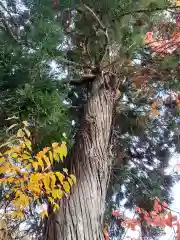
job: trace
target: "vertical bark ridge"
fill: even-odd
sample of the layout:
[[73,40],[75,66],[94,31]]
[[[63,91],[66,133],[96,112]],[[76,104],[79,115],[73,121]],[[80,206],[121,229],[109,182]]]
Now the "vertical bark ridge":
[[115,94],[114,87],[111,83],[111,76],[107,75],[99,75],[92,84],[92,89],[90,95],[90,97],[84,110],[84,116],[82,116],[82,122],[81,127],[77,133],[75,144],[73,148],[71,160],[71,169],[76,176],[77,182],[72,191],[72,193],[69,198],[63,200],[63,207],[55,214],[56,222],[57,240],[103,240],[103,218],[105,207],[105,202],[109,172],[108,171],[111,166],[111,160],[108,155],[109,146],[109,140],[111,132],[113,110],[115,99],[114,92]]

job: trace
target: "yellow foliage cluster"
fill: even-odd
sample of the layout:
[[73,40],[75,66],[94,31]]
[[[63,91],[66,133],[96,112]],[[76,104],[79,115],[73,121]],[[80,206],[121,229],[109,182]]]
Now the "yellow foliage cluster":
[[[22,129],[18,130],[16,135],[12,138],[5,144],[7,147],[5,151],[0,153],[0,175],[4,177],[0,177],[0,184],[3,185],[3,189],[8,189],[8,191],[6,190],[5,198],[9,199],[14,210],[11,214],[13,218],[24,218],[26,210],[32,203],[39,199],[46,199],[52,204],[54,212],[59,206],[56,201],[62,198],[65,193],[69,193],[72,186],[76,181],[75,175],[69,174],[67,169],[63,169],[63,172],[56,172],[52,171],[52,164],[56,161],[63,161],[63,158],[67,156],[67,151],[66,142],[61,142],[63,144],[53,143],[51,147],[47,147],[35,155],[33,154],[31,138],[31,134],[28,128],[28,123],[24,120]],[[45,209],[41,213],[41,217],[48,215]]]

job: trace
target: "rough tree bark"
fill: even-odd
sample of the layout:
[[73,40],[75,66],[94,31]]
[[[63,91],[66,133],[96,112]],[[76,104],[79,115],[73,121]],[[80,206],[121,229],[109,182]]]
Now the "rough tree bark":
[[69,199],[63,199],[63,206],[55,215],[51,215],[47,221],[44,238],[42,239],[47,240],[103,240],[103,218],[105,207],[105,200],[111,166],[111,160],[109,157],[109,143],[111,135],[113,112],[115,100],[116,79],[108,74],[101,74],[96,77],[92,84],[92,87],[90,91],[90,97],[85,107],[81,125],[76,137],[76,141],[72,152],[71,163],[72,168],[71,169],[77,178],[77,182],[73,189]]

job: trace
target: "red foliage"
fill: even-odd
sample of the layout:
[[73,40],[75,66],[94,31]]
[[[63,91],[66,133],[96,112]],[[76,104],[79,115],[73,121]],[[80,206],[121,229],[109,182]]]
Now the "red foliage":
[[173,219],[171,211],[170,213],[169,211],[166,219],[165,218],[165,223],[167,226],[172,227]]
[[141,209],[138,207],[137,206],[135,211],[138,213],[141,213]]
[[112,215],[112,216],[116,217],[114,216],[119,216],[121,214],[120,210],[113,210]]
[[154,204],[154,211],[157,213],[161,212],[163,209],[162,205],[159,204],[159,201],[156,197]]
[[130,230],[135,230],[135,229],[139,222],[137,219],[129,219],[127,218],[123,221],[122,226],[132,229]]
[[[171,211],[166,212],[169,209],[167,204],[164,202],[161,203],[159,199],[157,197],[154,202],[154,204],[153,211],[149,212],[146,211],[141,208],[137,207],[136,208],[136,212],[139,216],[139,218],[135,219],[130,219],[126,217],[121,217],[123,221],[121,224],[123,226],[132,230],[135,230],[136,226],[139,225],[140,222],[145,221],[147,225],[162,227],[163,227],[167,226],[172,228],[174,226],[177,228],[176,233],[176,240],[180,240],[180,223],[176,215],[173,215]],[[120,211],[118,210],[114,210],[112,214],[114,216],[118,216],[120,215]]]
[[168,211],[168,213],[165,212],[168,208],[167,204],[165,202],[161,203],[157,197],[154,202],[154,211],[152,211],[149,213],[137,207],[136,210],[136,211],[139,215],[140,219],[140,221],[145,221],[147,225],[149,225],[163,227],[167,226],[173,228],[171,227],[175,226],[177,227],[176,236],[176,240],[180,240],[180,224],[176,215],[172,215],[172,211]]
[[177,235],[176,236],[176,240],[180,240],[180,223],[178,221],[177,225],[177,229],[176,233]]
[[162,206],[164,210],[165,209],[169,206],[164,202],[162,202]]
[[171,54],[175,51],[180,47],[180,32],[174,32],[171,38],[172,39],[167,40],[159,39],[155,39],[154,36],[153,32],[147,32],[145,37],[144,44],[148,44],[152,49],[155,52],[159,54],[168,55],[166,54]]

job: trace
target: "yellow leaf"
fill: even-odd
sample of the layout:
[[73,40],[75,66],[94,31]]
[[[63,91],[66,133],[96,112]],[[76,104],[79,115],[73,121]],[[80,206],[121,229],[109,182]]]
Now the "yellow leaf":
[[18,157],[18,154],[17,153],[13,153],[12,152],[11,157],[16,158]]
[[63,173],[64,171],[67,175],[68,173],[68,169],[67,168],[63,168]]
[[49,151],[49,158],[52,165],[53,163],[53,156],[51,151]]
[[36,172],[38,169],[38,162],[32,162],[32,165]]
[[9,194],[5,194],[4,196],[5,198],[9,198]]
[[36,157],[43,157],[45,153],[42,151],[41,151],[37,153]]
[[76,183],[76,177],[72,174],[69,175],[69,177],[74,181],[72,182]]
[[50,176],[51,180],[51,189],[54,189],[55,187],[56,181],[56,177],[53,172],[52,174],[51,172]]
[[43,210],[40,215],[41,215],[41,218],[48,217],[48,213],[47,213],[46,209],[43,209]]
[[43,147],[43,153],[45,154],[51,149],[49,147],[45,147],[44,149]]
[[29,197],[23,194],[22,194],[20,198],[21,198],[22,205],[25,207],[27,207],[29,204]]
[[40,173],[32,173],[30,177],[30,183],[34,184],[38,186],[39,186],[39,180],[42,180],[43,179],[45,175]]
[[25,134],[24,133],[22,129],[19,129],[17,133],[17,137],[21,138],[24,137]]
[[20,146],[13,146],[12,148],[12,152],[13,151],[17,153],[20,153],[21,149]]
[[73,184],[73,183],[72,179],[68,177],[68,181],[71,187]]
[[62,160],[64,159],[62,158],[67,156],[67,150],[66,143],[64,142],[62,142],[61,146],[56,148],[56,152],[60,155],[61,160]]
[[52,166],[51,165],[51,164],[48,157],[45,155],[43,157],[48,167]]
[[33,193],[33,197],[35,197],[36,194],[38,196],[39,195],[41,191],[40,188],[39,188],[36,186],[29,184],[28,186],[28,190]]
[[53,204],[55,203],[53,199],[50,197],[48,197],[48,199],[52,205]]
[[52,143],[52,145],[53,149],[57,147],[59,144],[55,142],[56,143]]
[[65,177],[64,175],[59,172],[55,172],[55,173],[58,178],[60,182],[61,183],[62,183]]
[[65,180],[62,184],[64,188],[65,192],[69,193],[70,191],[70,186],[68,182],[66,181]]
[[24,130],[28,138],[32,135],[31,134],[30,131],[26,128],[24,128]]
[[57,195],[58,199],[61,199],[63,196],[63,191],[61,189],[57,189]]
[[31,164],[29,164],[25,166],[25,168],[26,170],[30,170],[32,168]]
[[23,213],[19,211],[18,213],[17,211],[17,217],[20,219],[24,219],[24,214]]
[[4,156],[3,158],[2,156],[0,159],[0,164],[2,164],[5,160]]
[[38,165],[41,166],[43,172],[44,170],[44,164],[41,158],[42,157],[36,157],[36,158],[38,161]]
[[22,154],[22,159],[26,160],[31,158],[32,157],[28,154]]
[[3,174],[6,170],[7,172],[5,173],[12,171],[11,167],[12,169],[12,167],[9,162],[5,162],[3,166],[1,168]]
[[31,151],[32,151],[31,145],[31,141],[26,138],[24,138],[24,142],[27,148]]
[[53,212],[54,212],[61,207],[57,204],[55,202],[53,205]]
[[14,211],[11,213],[11,217],[17,219],[24,219],[24,214],[20,211]]
[[48,175],[49,174],[45,174],[43,181],[46,191],[49,192],[50,190],[50,186],[49,188],[50,184],[50,179]]
[[59,155],[58,154],[54,152],[53,154],[53,158],[57,161],[59,161]]
[[62,142],[61,146],[62,152],[62,154],[65,158],[67,155],[67,147],[65,142]]
[[56,199],[57,197],[57,193],[56,189],[53,189],[51,193],[53,198]]
[[8,155],[12,153],[13,151],[13,149],[11,149],[7,150],[4,154],[4,155]]
[[23,150],[26,146],[24,142],[21,142],[20,146]]
[[9,183],[9,184],[14,182],[14,178],[10,177],[8,178],[7,179],[7,183]]
[[52,192],[52,197],[55,199],[61,199],[63,196],[63,191],[59,189],[54,189]]

